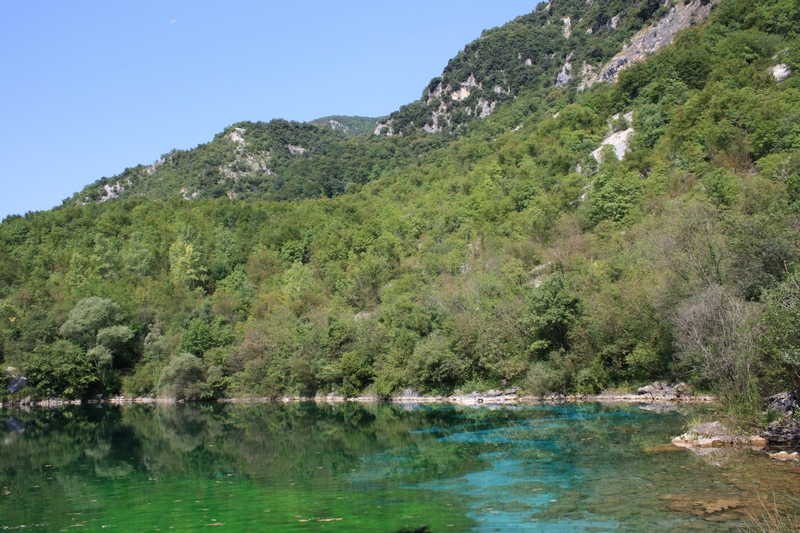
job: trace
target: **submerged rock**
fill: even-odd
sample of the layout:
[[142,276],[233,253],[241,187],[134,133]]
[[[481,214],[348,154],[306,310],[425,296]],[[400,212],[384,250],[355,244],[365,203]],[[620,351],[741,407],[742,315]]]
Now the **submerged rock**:
[[697,449],[698,448],[719,448],[732,445],[745,446],[749,446],[755,448],[764,448],[767,444],[767,440],[761,436],[757,435],[753,436],[737,435],[720,422],[716,421],[696,425],[687,432],[673,439],[672,443],[680,447]]
[[782,461],[787,461],[791,460],[795,461],[800,460],[800,454],[797,452],[790,453],[785,451],[781,451],[776,453],[770,453],[769,456],[774,459]]

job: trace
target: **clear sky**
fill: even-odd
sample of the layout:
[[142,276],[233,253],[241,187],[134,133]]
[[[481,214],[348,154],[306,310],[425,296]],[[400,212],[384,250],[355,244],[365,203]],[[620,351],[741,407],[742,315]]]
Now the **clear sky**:
[[537,0],[218,0],[50,0],[28,1],[0,0],[0,217],[51,208],[96,179],[121,173],[126,167],[150,163],[173,148],[188,149],[210,140],[228,125],[242,120],[265,121],[275,118],[305,121],[329,115],[383,116],[418,98],[430,79],[439,75],[449,59],[483,31],[534,10]]

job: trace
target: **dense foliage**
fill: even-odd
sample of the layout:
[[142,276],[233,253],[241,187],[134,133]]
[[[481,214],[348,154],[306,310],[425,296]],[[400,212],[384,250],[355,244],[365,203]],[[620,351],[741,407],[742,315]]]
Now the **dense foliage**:
[[[403,138],[379,139],[370,134],[355,136],[327,125],[292,122],[277,119],[269,122],[241,122],[228,127],[211,142],[187,151],[176,150],[162,156],[152,166],[139,165],[111,178],[102,178],[65,201],[64,205],[83,205],[111,200],[142,197],[166,199],[173,198],[193,199],[210,198],[289,200],[304,198],[332,197],[345,193],[351,187],[366,183],[388,170],[402,168],[419,160],[426,152],[449,142],[443,137],[417,134]],[[356,127],[364,125],[357,120],[345,122]]]
[[336,115],[320,118],[310,122],[323,127],[328,127],[334,130],[342,132],[346,135],[351,136],[367,133],[373,133],[378,123],[385,118],[377,118],[354,116],[346,116]]
[[[724,0],[706,23],[692,27],[651,59],[623,72],[618,84],[598,84],[585,91],[531,87],[456,138],[444,135],[350,136],[312,126],[280,121],[234,125],[204,148],[175,153],[156,170],[161,179],[144,179],[141,169],[125,171],[142,182],[128,198],[6,218],[0,226],[0,343],[3,366],[29,376],[38,395],[83,396],[99,393],[162,394],[185,397],[372,392],[386,396],[408,386],[427,392],[517,384],[530,392],[565,391],[591,392],[658,379],[684,379],[732,398],[746,398],[800,384],[800,293],[797,268],[800,252],[800,89],[796,73],[778,83],[770,69],[779,63],[800,69],[800,8],[793,0]],[[270,152],[269,168],[288,180],[253,186],[247,203],[218,197],[202,177],[230,163],[221,146],[236,142],[235,131],[255,153]],[[606,148],[599,165],[590,154],[610,131],[628,128],[624,113],[633,112],[631,150],[621,162]],[[161,188],[180,179],[198,179],[196,200],[179,199]],[[285,148],[299,139],[307,153]],[[286,203],[255,198],[295,199],[324,196]],[[601,9],[596,1],[583,16]]]

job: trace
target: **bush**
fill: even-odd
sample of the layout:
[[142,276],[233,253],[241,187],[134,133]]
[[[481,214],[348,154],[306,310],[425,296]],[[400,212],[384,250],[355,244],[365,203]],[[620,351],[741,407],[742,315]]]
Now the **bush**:
[[552,367],[549,363],[539,361],[532,364],[524,382],[525,389],[535,396],[543,396],[550,393],[563,391],[565,385],[562,373]]
[[111,300],[98,297],[90,297],[79,301],[70,312],[67,319],[60,328],[60,332],[63,336],[81,343],[94,343],[94,337],[100,329],[123,320],[122,310],[119,305]]
[[23,368],[25,374],[40,396],[48,397],[71,398],[84,398],[89,396],[95,389],[99,381],[98,370],[88,353],[79,346],[69,341],[60,340],[50,345],[39,346],[25,360]]
[[752,403],[758,400],[755,393],[757,362],[755,355],[755,343],[761,331],[756,322],[757,310],[756,304],[742,300],[722,286],[711,285],[703,292],[679,305],[674,319],[678,360],[701,379],[703,384],[711,387],[725,399],[732,398]]
[[466,379],[469,363],[456,355],[450,348],[448,339],[439,331],[435,332],[418,342],[409,361],[408,368],[412,382],[417,382],[423,389],[441,389],[458,383]]
[[193,355],[186,353],[182,353],[172,358],[168,365],[164,368],[158,381],[158,395],[164,397],[178,399],[196,400],[204,398],[207,391],[204,368],[201,360]]

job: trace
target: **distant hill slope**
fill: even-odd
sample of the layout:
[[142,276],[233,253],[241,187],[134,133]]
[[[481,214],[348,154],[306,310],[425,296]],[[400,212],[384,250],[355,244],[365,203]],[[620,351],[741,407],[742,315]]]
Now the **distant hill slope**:
[[[189,150],[175,150],[162,156],[153,165],[137,165],[112,178],[102,178],[65,201],[66,205],[84,204],[125,198],[146,197],[157,199],[181,198],[188,199],[210,198],[292,200],[314,197],[332,197],[344,193],[349,183],[364,184],[384,171],[418,159],[421,154],[447,140],[427,137],[414,144],[411,138],[387,141],[370,135],[353,136],[326,126],[280,120],[267,122],[241,122],[228,127],[210,142]],[[346,122],[356,128],[364,121],[359,119]]]

